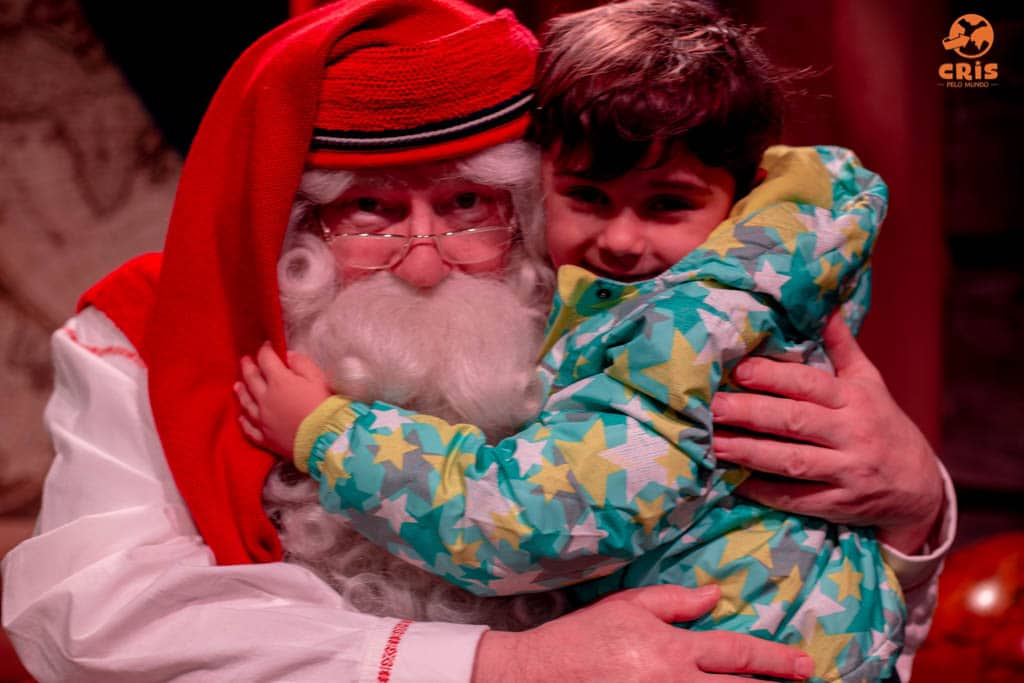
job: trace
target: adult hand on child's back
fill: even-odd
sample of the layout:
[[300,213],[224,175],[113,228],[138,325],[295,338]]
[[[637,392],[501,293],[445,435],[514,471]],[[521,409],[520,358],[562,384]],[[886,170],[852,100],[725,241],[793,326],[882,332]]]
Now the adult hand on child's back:
[[[719,393],[712,404],[716,428],[713,444],[716,457],[756,471],[738,492],[775,509],[824,518],[835,523],[878,527],[880,539],[905,553],[915,553],[927,539],[942,506],[943,485],[935,454],[920,431],[894,401],[877,369],[864,354],[839,315],[834,315],[824,330],[825,348],[836,369],[836,376],[808,366],[754,357],[744,360],[733,373],[738,384],[755,393]],[[760,434],[728,432],[730,426]],[[791,478],[786,481],[758,473]]]
[[660,585],[627,590],[609,596],[590,606],[521,633],[486,632],[479,646],[473,676],[474,683],[537,681],[557,681],[561,683],[600,681],[659,683],[738,683],[751,680],[740,675],[757,674],[796,680],[806,679],[813,671],[813,660],[795,648],[746,635],[723,631],[697,632],[671,626],[672,622],[691,621],[712,609],[719,597],[717,586],[709,585],[697,590],[670,585]]

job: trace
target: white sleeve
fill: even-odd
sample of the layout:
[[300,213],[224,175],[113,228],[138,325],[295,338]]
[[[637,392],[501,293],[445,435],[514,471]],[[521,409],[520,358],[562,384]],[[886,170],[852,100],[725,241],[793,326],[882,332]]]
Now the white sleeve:
[[145,369],[127,340],[100,312],[88,308],[53,336],[56,387],[45,414],[57,454],[47,480],[35,535],[11,551],[3,561],[2,621],[27,669],[40,681],[241,681],[469,681],[482,626],[406,622],[360,614],[344,607],[338,594],[304,568],[284,563],[240,566],[215,566],[211,552],[203,543],[171,478],[155,431],[148,400]]
[[943,509],[940,515],[941,522],[935,535],[918,555],[907,555],[886,544],[882,544],[883,556],[898,578],[905,597],[908,613],[904,648],[897,662],[897,668],[901,681],[910,681],[914,656],[928,634],[938,597],[938,582],[945,558],[952,546],[957,526],[956,497],[951,478],[940,461],[939,466],[944,485]]

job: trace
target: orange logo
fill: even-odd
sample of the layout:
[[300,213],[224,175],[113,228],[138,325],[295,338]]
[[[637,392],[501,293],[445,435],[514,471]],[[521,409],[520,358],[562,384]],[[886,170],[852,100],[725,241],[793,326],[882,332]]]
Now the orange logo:
[[982,63],[981,58],[989,52],[994,42],[994,31],[990,21],[977,14],[964,14],[955,20],[950,27],[948,35],[941,40],[942,46],[967,61],[960,61],[941,64],[938,70],[943,85],[948,88],[986,88],[992,85],[997,85],[998,71],[998,63]]
[[994,32],[990,23],[982,16],[975,14],[965,14],[954,21],[950,28],[948,36],[942,40],[942,44],[945,49],[954,51],[959,56],[966,59],[977,59],[983,56],[991,49],[994,39]]

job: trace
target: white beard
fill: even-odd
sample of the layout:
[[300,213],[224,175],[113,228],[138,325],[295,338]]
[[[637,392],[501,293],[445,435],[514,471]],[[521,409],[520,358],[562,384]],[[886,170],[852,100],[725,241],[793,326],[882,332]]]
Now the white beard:
[[[319,240],[298,240],[298,247],[281,259],[282,299],[290,346],[310,354],[327,373],[336,392],[365,401],[382,400],[458,422],[467,422],[484,428],[491,442],[511,433],[537,413],[541,399],[535,368],[548,299],[546,288],[533,286],[521,256],[508,269],[511,275],[502,279],[453,273],[439,285],[423,294],[384,272],[339,288],[316,278],[298,288],[284,285],[289,273],[302,276],[327,268],[320,258]],[[382,550],[353,530],[341,516],[328,514],[318,503],[316,481],[286,465],[278,465],[269,476],[264,492],[265,509],[278,526],[287,561],[306,566],[337,590],[351,608],[365,613],[415,620],[483,624],[502,630],[520,630],[534,626],[567,611],[566,598],[558,591],[502,598],[479,598]]]
[[419,291],[384,271],[343,286],[323,313],[305,325],[294,346],[312,356],[329,377],[335,392],[366,402],[380,400],[458,422],[469,422],[481,428],[493,441],[516,431],[518,426],[538,413],[541,397],[535,368],[544,319],[542,312],[519,297],[510,284],[495,277],[467,275],[456,270],[431,290]]

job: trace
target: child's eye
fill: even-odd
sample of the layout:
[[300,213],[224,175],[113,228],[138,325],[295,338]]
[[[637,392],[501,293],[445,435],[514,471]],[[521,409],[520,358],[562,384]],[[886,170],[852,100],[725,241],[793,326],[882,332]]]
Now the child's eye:
[[667,213],[685,211],[693,209],[694,205],[688,198],[676,195],[656,195],[648,200],[647,205],[647,209],[654,213]]
[[607,206],[610,202],[609,198],[606,193],[598,188],[591,186],[573,186],[563,192],[564,195],[577,203],[602,207]]

